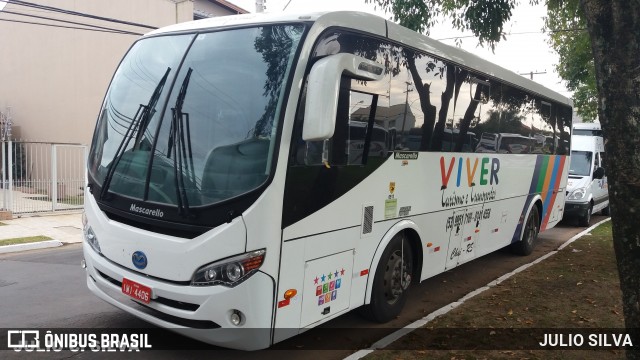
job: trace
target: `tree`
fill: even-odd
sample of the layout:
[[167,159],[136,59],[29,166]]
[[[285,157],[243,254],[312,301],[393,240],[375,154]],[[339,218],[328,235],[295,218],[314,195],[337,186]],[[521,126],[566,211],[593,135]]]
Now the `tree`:
[[[626,326],[634,329],[634,344],[640,344],[640,225],[637,219],[637,214],[640,210],[640,157],[636,151],[640,138],[640,0],[580,0],[580,4],[586,20],[593,54],[598,95],[598,114],[604,133],[609,161],[609,189],[613,229],[613,239],[623,296],[623,304]],[[640,359],[640,350],[637,345],[634,351],[627,351],[627,358],[632,359]]]
[[[640,156],[636,153],[640,139],[640,0],[545,0],[549,10],[558,5],[568,11],[573,4],[576,13],[584,16],[594,67],[598,104],[598,115],[603,129],[609,161],[608,172],[614,246],[623,298],[623,308],[627,330],[631,333],[634,349],[627,352],[627,359],[640,359],[640,223],[637,219],[640,208]],[[512,9],[519,3],[515,0],[364,0],[368,2],[374,2],[384,10],[393,14],[394,20],[405,26],[417,31],[426,32],[440,15],[451,19],[454,27],[461,30],[470,30],[478,37],[480,44],[486,44],[493,49],[502,36],[503,25],[510,19]],[[530,0],[532,4],[541,0]]]
[[508,110],[504,111],[489,110],[487,120],[483,123],[479,124],[475,127],[475,131],[479,133],[485,132],[490,133],[497,133],[501,132],[510,133],[520,133],[522,125],[522,115],[516,110]]
[[595,77],[595,69],[589,34],[586,29],[586,22],[577,0],[552,0],[547,3],[547,16],[545,20],[545,27],[549,34],[549,43],[559,56],[559,60],[555,70],[566,82],[567,88],[573,92],[573,101],[578,113],[586,121],[594,121],[597,116],[597,93]]

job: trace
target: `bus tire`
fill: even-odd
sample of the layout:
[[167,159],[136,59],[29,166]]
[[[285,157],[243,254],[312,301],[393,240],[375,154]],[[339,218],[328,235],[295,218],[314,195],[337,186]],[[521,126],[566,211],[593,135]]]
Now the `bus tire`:
[[588,227],[590,222],[593,208],[593,205],[591,204],[588,209],[585,215],[580,217],[579,216],[578,222],[580,227],[581,226]]
[[539,231],[539,223],[540,225],[538,209],[535,205],[531,208],[531,210],[524,227],[521,241],[511,244],[511,249],[515,254],[525,256],[531,254],[533,251],[534,247]]
[[408,240],[404,237],[402,233],[398,233],[388,244],[381,257],[375,273],[372,288],[370,304],[363,306],[360,311],[362,315],[371,320],[381,323],[387,322],[395,318],[399,315],[407,300],[407,292],[412,281],[411,276],[413,272],[413,254]]

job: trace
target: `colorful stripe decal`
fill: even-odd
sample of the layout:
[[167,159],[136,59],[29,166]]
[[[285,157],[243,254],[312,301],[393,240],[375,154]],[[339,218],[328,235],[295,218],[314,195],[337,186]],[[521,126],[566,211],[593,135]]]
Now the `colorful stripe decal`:
[[[545,230],[548,224],[551,211],[548,211],[553,208],[557,194],[554,190],[557,190],[560,184],[566,161],[566,156],[558,155],[537,155],[536,162],[528,196],[521,214],[521,218],[524,223],[524,217],[531,204],[535,194],[541,194],[543,205],[543,213],[540,215],[542,220],[540,231]],[[516,228],[512,241],[513,242],[519,241],[523,223],[519,223]]]
[[536,159],[536,163],[534,168],[533,179],[533,180],[530,187],[529,194],[533,194],[537,192],[537,184],[538,184],[537,180],[540,176],[540,173],[542,166],[543,159],[546,157],[539,155],[538,155]]
[[536,157],[536,161],[533,174],[528,196],[525,202],[524,207],[521,213],[520,220],[517,225],[514,234],[512,238],[512,243],[516,242],[520,240],[520,235],[522,231],[524,217],[528,208],[529,208],[534,195],[537,191],[538,184],[538,180],[540,176],[543,161],[545,158],[545,156],[539,155]]
[[548,196],[550,190],[551,179],[553,175],[553,171],[549,171],[550,168],[556,171],[556,156],[550,156],[547,166],[547,170],[544,179],[541,195],[543,203],[543,213],[547,209],[546,204],[547,206]]
[[[548,217],[549,212],[550,213],[549,209],[550,198],[554,196],[552,186],[555,182],[555,180],[559,166],[559,157],[555,156],[550,156],[546,175],[543,190],[541,194],[543,206],[542,205],[543,211],[540,215],[541,220]],[[541,222],[540,230],[543,230],[547,225]]]
[[[555,177],[554,175],[555,180],[552,185],[551,190],[552,192],[559,189],[563,173],[564,173],[564,168],[566,160],[566,156],[559,156],[559,164],[557,169],[554,168]],[[553,209],[554,204],[558,196],[559,192],[556,192],[549,196],[550,201],[546,208]],[[549,210],[544,217],[541,226],[541,230],[546,229],[547,225],[548,225],[549,219],[551,213]]]
[[543,190],[544,185],[544,181],[546,177],[548,166],[549,160],[549,156],[545,156],[539,155],[538,158],[542,157],[541,168],[537,178],[535,176],[533,179],[537,184],[536,190],[535,192],[540,194]]

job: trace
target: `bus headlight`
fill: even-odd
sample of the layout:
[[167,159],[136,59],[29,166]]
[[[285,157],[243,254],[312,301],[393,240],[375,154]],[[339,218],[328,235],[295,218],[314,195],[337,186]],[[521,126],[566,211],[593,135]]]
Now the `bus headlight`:
[[584,188],[579,188],[570,193],[568,200],[579,200],[583,199],[586,193],[586,189]]
[[221,285],[229,287],[233,287],[244,281],[257,271],[264,261],[266,250],[262,249],[223,260],[203,266],[196,271],[191,281],[191,285],[198,286],[202,286]]

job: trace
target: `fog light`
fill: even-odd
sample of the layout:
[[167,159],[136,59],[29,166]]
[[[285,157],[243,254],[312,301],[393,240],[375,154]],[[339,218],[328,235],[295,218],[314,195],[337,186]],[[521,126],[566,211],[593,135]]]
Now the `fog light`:
[[84,269],[86,269],[87,265],[86,267],[86,263],[85,259],[82,259],[81,262],[81,267]]
[[236,310],[234,310],[231,315],[230,318],[231,323],[236,326],[238,326],[241,324],[242,320],[242,315],[240,311]]

